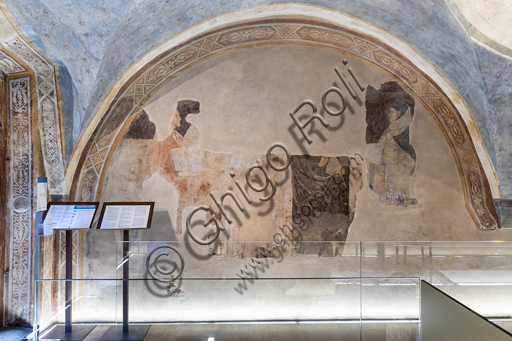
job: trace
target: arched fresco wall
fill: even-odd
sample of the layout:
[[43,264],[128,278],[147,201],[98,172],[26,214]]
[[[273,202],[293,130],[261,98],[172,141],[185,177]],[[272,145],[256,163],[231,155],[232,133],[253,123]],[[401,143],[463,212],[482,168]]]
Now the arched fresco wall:
[[86,201],[100,198],[106,170],[121,137],[119,131],[133,113],[139,110],[158,88],[169,81],[187,67],[232,49],[269,44],[306,44],[331,48],[359,57],[394,75],[424,103],[439,123],[451,149],[461,176],[467,208],[479,229],[494,229],[499,226],[492,200],[491,190],[481,162],[482,159],[488,171],[490,165],[482,154],[481,144],[474,144],[475,127],[466,128],[467,115],[459,114],[460,102],[454,103],[433,79],[408,60],[396,49],[375,38],[352,29],[308,20],[282,19],[280,20],[249,22],[211,31],[189,39],[176,46],[148,62],[133,76],[121,86],[105,115],[101,119],[87,143],[80,141],[84,149],[75,151],[78,164],[69,166],[77,167],[75,173],[67,178],[70,189],[70,198]]
[[[347,208],[326,205],[323,209],[341,220],[326,220],[322,222],[344,227],[324,235],[312,233],[304,236],[305,240],[328,240],[329,247],[318,250],[296,250],[302,259],[315,253],[323,257],[342,254],[344,248],[335,241],[352,240],[449,240],[468,240],[509,239],[507,231],[499,230],[488,179],[495,185],[495,177],[470,114],[457,94],[431,67],[418,56],[411,58],[411,50],[403,51],[403,43],[390,44],[389,34],[346,16],[347,21],[309,20],[292,16],[269,19],[264,16],[255,21],[242,20],[231,24],[213,23],[204,30],[191,30],[136,64],[116,85],[78,144],[68,174],[66,192],[73,201],[156,200],[157,204],[152,230],[132,232],[131,240],[188,240],[184,222],[193,207],[209,203],[209,193],[219,196],[239,175],[259,158],[263,161],[265,149],[278,140],[275,130],[284,122],[282,136],[295,134],[296,138],[285,142],[297,161],[287,174],[272,176],[279,185],[275,195],[275,207],[261,206],[250,214],[253,224],[241,215],[228,229],[230,241],[258,240],[245,248],[243,243],[226,243],[225,249],[215,251],[225,268],[204,264],[190,267],[187,276],[229,276],[227,269],[237,265],[241,258],[269,256],[263,241],[270,239],[278,223],[293,214],[293,202],[299,200],[294,178],[311,163],[323,167],[328,174],[336,174],[349,189],[341,201]],[[387,205],[369,185],[369,153],[365,139],[368,92],[367,84],[379,89],[393,80],[407,96],[396,90],[395,94],[410,104],[414,102],[414,116],[410,125],[410,143],[416,151],[417,168],[413,172],[412,193],[403,203]],[[237,120],[237,115],[227,106],[220,122],[231,119],[242,126],[237,132],[231,125],[214,122],[208,113],[222,114],[220,107],[215,105],[214,90],[225,87],[235,91],[226,74],[249,76],[255,74],[234,68],[218,69],[206,83],[207,74],[221,64],[247,68],[247,55],[274,55],[281,49],[285,56],[302,55],[297,67],[298,78],[282,87],[265,95],[288,96],[286,108],[265,111],[265,104],[245,96],[247,107],[265,115],[280,114],[276,121],[262,119],[263,133],[252,151],[232,139],[236,133],[249,132],[254,121]],[[332,85],[343,90],[350,105],[359,107],[343,114],[345,132],[344,145],[321,149],[336,139],[329,130],[324,131],[327,142],[311,132],[313,142],[311,147],[304,141],[288,115],[304,100],[311,99],[321,108],[321,96]],[[113,277],[115,273],[113,245],[121,236],[111,231],[92,230],[80,236],[81,255],[85,265],[78,273],[85,278]],[[351,66],[365,87],[358,100],[353,100],[332,69],[336,65],[357,90],[357,86],[350,77],[347,67]],[[329,67],[313,77],[306,60],[318,58],[316,67],[328,53]],[[179,102],[184,105],[192,126],[182,135],[178,118],[182,112]],[[220,145],[210,132],[211,128],[225,128],[220,133],[232,135]],[[203,155],[210,168],[200,169],[197,155]],[[94,307],[98,320],[109,320],[109,315]],[[137,298],[133,305],[151,303],[145,294]],[[294,92],[297,79],[314,87],[296,87],[305,91]],[[254,78],[253,88],[258,89],[266,84],[260,79]],[[299,261],[293,263],[287,271],[301,270]],[[312,149],[313,162],[302,156]],[[89,302],[94,305],[106,296],[99,296]],[[225,93],[216,100],[228,102]],[[275,72],[267,76],[280,78],[280,72]],[[315,129],[322,131],[322,125],[315,121]],[[444,186],[434,196],[435,186]],[[187,106],[181,100],[193,100]],[[199,109],[195,109],[194,101],[199,101]],[[424,229],[431,219],[435,223]],[[420,227],[410,230],[408,224]]]
[[[189,68],[158,90],[142,107],[142,111],[134,113],[118,135],[122,137],[116,146],[101,189],[101,201],[156,201],[156,211],[169,213],[170,226],[154,225],[151,232],[172,230],[176,239],[186,238],[185,219],[189,211],[201,204],[216,208],[210,193],[217,198],[237,180],[242,184],[248,181],[242,176],[258,159],[266,165],[265,151],[276,142],[282,143],[293,157],[289,171],[279,172],[267,167],[270,178],[275,177],[276,192],[271,201],[255,206],[243,203],[250,217],[233,213],[239,220],[230,225],[230,240],[271,240],[276,228],[301,211],[308,215],[309,205],[303,194],[323,193],[325,205],[317,203],[319,212],[345,215],[351,225],[345,238],[353,240],[384,239],[421,239],[438,240],[477,239],[490,235],[477,230],[466,209],[460,175],[446,139],[429,111],[418,98],[392,75],[348,54],[314,46],[288,44],[257,46],[216,56]],[[317,121],[314,128],[306,129],[312,142],[308,144],[288,114],[306,99],[313,101],[324,119],[331,125],[327,128]],[[410,119],[406,115],[393,125],[401,125],[395,135],[400,136],[402,146],[393,157],[391,150],[381,150],[389,121],[386,109],[391,102],[408,102]],[[344,114],[336,117],[327,114],[321,103],[322,94],[332,86],[343,90],[347,105]],[[354,101],[335,72],[335,67],[350,80],[349,68],[361,83],[368,84],[362,93],[352,79],[357,97]],[[326,99],[334,109],[342,103],[335,93],[330,93]],[[303,122],[311,110],[306,105],[296,114]],[[340,165],[343,176],[325,181]],[[178,124],[178,117],[188,113],[185,126]],[[396,171],[401,172],[386,180],[382,176]],[[262,196],[248,188],[251,198]],[[226,198],[225,203],[237,211],[230,199]],[[333,237],[325,234],[321,237],[328,240]],[[321,238],[306,234],[303,238]],[[379,128],[381,113],[384,124]],[[236,175],[233,179],[228,175],[231,171]],[[315,219],[316,225],[322,224],[320,219]],[[384,154],[392,158],[380,158]],[[381,161],[388,164],[382,168]]]
[[[273,256],[270,242],[282,228],[291,245],[286,251],[287,266],[270,270],[285,276],[299,275],[307,260],[314,269],[347,273],[357,268],[343,262],[354,254],[354,240],[463,240],[508,239],[507,230],[478,230],[467,208],[459,169],[440,122],[418,95],[394,74],[366,60],[336,49],[307,44],[263,44],[216,55],[189,67],[161,86],[113,134],[112,154],[103,172],[100,201],[156,201],[151,230],[131,231],[129,239],[145,251],[146,240],[148,250],[159,242],[168,240],[191,241],[186,228],[186,217],[200,205],[208,205],[218,212],[210,194],[217,199],[230,188],[246,208],[242,214],[230,197],[223,201],[232,223],[219,214],[226,231],[219,236],[221,243],[205,246],[190,242],[183,249],[186,267],[183,276],[189,278],[231,278],[240,264],[249,260]],[[379,158],[372,154],[367,129],[373,116],[381,112],[376,104],[390,105],[388,99],[408,103],[412,120],[408,121],[409,139],[402,139],[403,151],[408,142],[415,151],[416,159],[412,176],[403,173],[393,189],[409,183],[411,193],[398,202],[381,200],[377,183],[370,189],[370,163]],[[114,249],[121,236],[119,232],[93,229],[84,234],[82,253],[84,278],[114,278],[116,256]],[[165,288],[155,297],[147,287],[139,286],[130,302],[137,320],[154,320],[162,316],[178,316],[183,319],[200,319],[204,303],[179,315],[171,315],[171,304],[197,298],[185,284],[182,288],[168,291],[172,298],[162,301]],[[307,98],[317,105],[319,114],[330,124],[328,128],[316,121],[314,128],[306,129],[313,143],[307,143],[289,116]],[[276,192],[270,201],[260,203],[259,198],[271,192],[258,193],[244,185],[249,182],[244,174],[259,159],[275,184]],[[108,298],[115,286],[83,284],[93,298],[83,308],[91,309],[98,320],[109,320]],[[282,227],[298,213],[308,216],[306,199],[317,191],[323,193],[324,200],[313,204],[318,213],[300,236]],[[326,114],[321,103],[322,94],[332,86],[343,90],[348,107],[340,117]],[[266,151],[275,142],[283,143],[292,156],[290,168],[282,172],[267,168]],[[349,80],[358,96],[353,99],[334,70],[335,66]],[[223,282],[222,287],[208,286],[208,296],[225,289],[234,294],[235,289]],[[333,92],[326,99],[333,111],[342,103]],[[235,184],[235,180],[241,184],[254,201],[250,205]],[[305,105],[296,115],[303,122],[312,111]],[[100,141],[97,148],[100,159],[108,158],[108,151]],[[348,66],[365,87],[362,93],[350,75]],[[133,266],[133,277],[147,274],[144,267]],[[86,186],[77,192],[78,199],[91,195]],[[396,148],[397,156],[390,158],[409,159],[404,153]],[[269,319],[271,311],[261,310],[262,315]],[[229,303],[232,298],[226,295],[221,304]],[[194,232],[197,238],[204,237],[199,229]],[[379,141],[388,134],[380,131]],[[224,312],[222,318],[235,318]]]

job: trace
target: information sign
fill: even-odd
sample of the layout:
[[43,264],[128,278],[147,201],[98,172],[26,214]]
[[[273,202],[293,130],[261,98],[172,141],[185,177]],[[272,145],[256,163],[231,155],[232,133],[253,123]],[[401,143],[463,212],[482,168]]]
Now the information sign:
[[103,205],[98,224],[98,229],[123,230],[142,229],[146,229],[150,228],[154,206],[154,202],[105,202]]
[[48,219],[52,222],[53,229],[62,230],[90,229],[99,204],[98,202],[50,202],[48,205],[48,209],[44,217],[44,221]]

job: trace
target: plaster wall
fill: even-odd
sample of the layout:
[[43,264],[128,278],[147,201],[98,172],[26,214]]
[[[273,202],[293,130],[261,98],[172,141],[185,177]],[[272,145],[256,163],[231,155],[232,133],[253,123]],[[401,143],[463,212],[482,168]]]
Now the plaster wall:
[[[201,111],[198,115],[189,115],[188,119],[199,132],[199,140],[194,148],[222,155],[229,169],[235,169],[237,176],[244,173],[242,168],[232,167],[236,155],[243,159],[245,169],[253,164],[274,142],[282,142],[293,155],[305,153],[328,156],[366,154],[364,96],[350,101],[345,113],[340,117],[331,117],[323,113],[332,126],[327,129],[315,122],[315,132],[310,134],[315,142],[308,146],[303,138],[296,140],[298,132],[288,114],[306,99],[311,99],[320,106],[322,94],[333,85],[343,88],[333,69],[345,67],[340,61],[345,57],[361,79],[377,88],[383,83],[392,80],[391,76],[355,59],[330,51],[304,46],[288,46],[284,45],[254,48],[220,56],[189,69],[154,95],[144,108],[149,118],[156,126],[156,136],[144,145],[162,143],[172,132],[171,124],[178,101],[186,98],[200,101]],[[349,240],[473,240],[508,239],[507,231],[482,232],[477,230],[466,209],[458,171],[448,144],[433,119],[418,101],[414,121],[410,128],[411,143],[417,151],[417,169],[412,178],[412,187],[421,204],[404,208],[382,205],[368,186],[367,179],[357,197],[355,217],[350,229]],[[132,190],[134,186],[150,186],[150,178],[160,176],[167,171],[161,169],[149,158],[143,166],[140,161],[144,147],[137,142],[124,139],[110,168],[102,195],[102,200],[130,200],[151,199],[150,195]],[[233,184],[227,170],[216,169],[218,183],[211,183],[211,190],[219,194]],[[207,192],[193,194],[199,203],[210,204]],[[242,225],[255,225],[254,220],[240,214]],[[168,195],[153,197],[157,202],[170,200]],[[173,212],[169,210],[172,223],[180,225]],[[334,102],[339,101],[332,93],[328,98]],[[367,173],[367,163],[363,163],[363,173]],[[259,217],[263,226],[269,222]]]
[[[191,242],[187,245],[175,243],[185,260],[186,267],[176,296],[169,297],[165,285],[133,281],[130,300],[132,321],[281,319],[286,318],[305,319],[359,318],[360,294],[364,290],[365,318],[416,318],[418,312],[417,287],[413,279],[405,283],[382,279],[362,286],[359,280],[320,280],[327,277],[421,277],[447,284],[454,283],[444,270],[465,269],[460,258],[456,258],[440,246],[429,251],[424,244],[409,245],[407,252],[401,244],[364,244],[362,251],[358,240],[388,240],[510,240],[509,230],[479,231],[466,209],[458,170],[449,146],[433,118],[416,98],[415,115],[410,127],[410,142],[416,150],[417,164],[411,180],[411,191],[419,202],[406,207],[386,204],[369,188],[364,93],[355,101],[346,93],[348,107],[341,117],[332,117],[318,109],[331,125],[328,129],[317,122],[308,131],[314,142],[309,146],[288,116],[304,99],[312,99],[320,108],[322,94],[332,85],[344,89],[333,69],[347,70],[341,61],[346,58],[358,78],[375,87],[393,80],[392,76],[353,57],[329,50],[297,45],[273,45],[241,50],[218,56],[188,69],[157,92],[143,108],[148,120],[155,126],[154,133],[138,139],[124,137],[119,143],[102,190],[101,201],[156,201],[155,214],[151,229],[131,232],[133,256],[130,261],[131,278],[147,278],[145,262],[148,252],[167,240]],[[282,142],[293,155],[307,154],[327,156],[361,155],[361,187],[351,187],[355,200],[346,242],[334,240],[293,241],[284,248],[282,263],[277,257],[268,259],[273,263],[264,276],[283,279],[256,282],[241,296],[235,289],[240,281],[236,274],[255,254],[256,248],[270,245],[279,225],[290,219],[293,193],[291,170],[280,173],[270,171],[278,186],[273,201],[257,205],[244,204],[248,211],[243,215],[229,200],[234,223],[226,225],[227,234],[220,234],[223,242],[204,247],[193,243],[185,230],[185,219],[194,207],[204,204],[214,206],[208,195],[211,191],[217,198],[230,187],[235,192],[234,180],[245,184],[245,172],[259,157],[264,164],[264,154],[274,142]],[[85,279],[122,277],[116,266],[120,261],[120,232],[91,230],[85,234]],[[83,302],[75,317],[85,322],[93,316],[96,320],[111,321],[116,318],[116,303],[112,297],[116,283],[91,282],[84,285],[91,298]],[[485,301],[508,302],[507,287],[458,287],[451,287],[451,294],[486,314],[497,316],[508,315],[507,304],[487,305],[475,298],[485,297]],[[200,102],[200,114],[186,116],[192,126],[182,139],[175,132],[176,104],[185,98]],[[501,258],[475,261],[473,256],[464,259],[485,278],[487,269],[507,271],[507,250],[493,249]],[[205,155],[203,162],[191,159],[187,169],[178,171],[173,152],[178,148],[188,148],[189,156],[199,152]],[[467,246],[457,252],[482,255],[488,252]],[[312,227],[326,229],[326,220],[311,218]],[[327,100],[334,109],[340,100],[331,93]],[[343,221],[338,217],[329,223],[342,225]],[[285,280],[291,278],[316,278],[316,280]],[[262,194],[249,191],[254,200]],[[233,180],[229,175],[230,170],[237,174]],[[267,308],[276,302],[281,303],[273,309]],[[151,242],[137,244],[138,240]],[[363,262],[358,256],[363,252]]]

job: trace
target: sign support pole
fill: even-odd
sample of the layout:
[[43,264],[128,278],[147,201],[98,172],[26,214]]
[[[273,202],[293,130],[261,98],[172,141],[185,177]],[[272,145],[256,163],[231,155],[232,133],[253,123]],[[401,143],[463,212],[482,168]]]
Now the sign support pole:
[[41,340],[54,340],[56,339],[64,341],[82,341],[97,325],[72,325],[72,284],[73,286],[72,277],[72,246],[73,230],[68,229],[66,232],[66,244],[65,248],[66,252],[66,267],[65,274],[66,272],[65,291],[65,325],[58,325],[47,333],[45,333]]
[[122,325],[122,329],[115,325],[110,327],[99,341],[143,341],[150,327],[149,325],[129,325],[129,266],[130,234],[130,230],[123,230],[123,257],[122,261],[124,262],[123,267],[123,288],[122,292],[123,298],[123,305],[122,312],[123,318]]

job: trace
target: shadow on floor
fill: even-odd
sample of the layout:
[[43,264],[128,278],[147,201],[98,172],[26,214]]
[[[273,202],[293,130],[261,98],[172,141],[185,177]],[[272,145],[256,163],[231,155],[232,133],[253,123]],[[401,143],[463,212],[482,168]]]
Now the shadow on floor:
[[9,327],[7,327],[3,326],[5,327],[0,328],[0,341],[15,341],[26,340],[26,336],[33,332],[32,328]]

